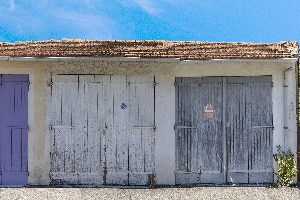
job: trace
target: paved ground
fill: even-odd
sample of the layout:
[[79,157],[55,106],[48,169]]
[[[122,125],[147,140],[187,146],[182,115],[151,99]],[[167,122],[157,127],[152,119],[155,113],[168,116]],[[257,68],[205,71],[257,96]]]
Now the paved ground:
[[58,199],[62,200],[65,199],[78,199],[82,200],[89,199],[119,199],[123,200],[136,199],[140,199],[144,200],[151,199],[168,199],[172,200],[181,199],[231,199],[229,200],[237,199],[241,199],[245,200],[252,199],[258,200],[263,199],[283,199],[296,200],[300,199],[300,188],[298,187],[275,188],[271,187],[237,187],[227,186],[225,187],[202,187],[180,188],[165,188],[145,189],[111,188],[32,188],[0,188],[0,199],[10,200],[19,199],[29,200]]

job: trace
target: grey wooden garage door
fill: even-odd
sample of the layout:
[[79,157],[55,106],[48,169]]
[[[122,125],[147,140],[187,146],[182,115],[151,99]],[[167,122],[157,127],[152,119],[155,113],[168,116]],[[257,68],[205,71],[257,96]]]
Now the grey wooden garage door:
[[273,182],[272,159],[272,132],[273,128],[272,115],[272,76],[258,76],[256,77],[212,77],[190,78],[176,78],[176,177],[176,184],[217,183],[224,183],[228,182],[239,183],[258,183]]
[[92,75],[52,75],[51,94],[51,115],[50,119],[51,137],[51,178],[53,184],[91,184],[144,185],[148,184],[148,176],[154,173],[154,80],[154,76],[126,76]]

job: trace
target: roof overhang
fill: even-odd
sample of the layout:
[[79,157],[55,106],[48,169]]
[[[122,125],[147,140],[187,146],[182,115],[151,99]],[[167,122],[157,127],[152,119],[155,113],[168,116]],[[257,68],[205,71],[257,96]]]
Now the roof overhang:
[[121,58],[136,59],[134,58],[143,59],[194,60],[229,59],[265,59],[294,58],[298,57],[299,48],[297,42],[258,43],[234,42],[204,42],[180,41],[176,42],[172,41],[115,41],[85,40],[50,40],[48,41],[36,41],[26,42],[6,43],[4,42],[0,43],[0,54],[2,60],[13,60],[23,58],[26,60],[35,59],[41,60],[50,59],[78,59],[82,60],[87,59],[117,59]]
[[128,62],[134,62],[138,61],[143,62],[153,62],[180,63],[178,62],[185,63],[193,63],[214,62],[268,62],[297,62],[299,58],[281,58],[261,59],[257,58],[249,59],[218,59],[196,60],[192,60],[176,58],[151,58],[129,57],[16,57],[4,56],[0,56],[0,61],[5,61],[28,62],[60,62],[69,61],[73,62],[80,61],[97,61]]

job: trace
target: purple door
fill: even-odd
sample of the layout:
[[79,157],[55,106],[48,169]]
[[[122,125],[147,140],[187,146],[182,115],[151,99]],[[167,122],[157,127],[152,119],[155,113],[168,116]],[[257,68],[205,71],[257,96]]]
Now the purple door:
[[27,148],[28,140],[28,91],[29,75],[0,75],[0,146],[0,185],[26,185],[28,181],[28,146]]

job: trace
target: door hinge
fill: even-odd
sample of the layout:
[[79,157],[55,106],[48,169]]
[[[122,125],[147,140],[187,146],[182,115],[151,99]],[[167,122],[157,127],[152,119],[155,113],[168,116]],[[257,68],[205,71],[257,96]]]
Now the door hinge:
[[52,86],[53,84],[53,82],[51,81],[47,83],[48,86]]
[[155,130],[157,128],[154,126],[134,126],[131,128],[136,129],[151,129]]
[[61,126],[57,125],[59,126],[54,126],[50,125],[49,128],[49,130],[58,129],[75,129],[75,126]]

